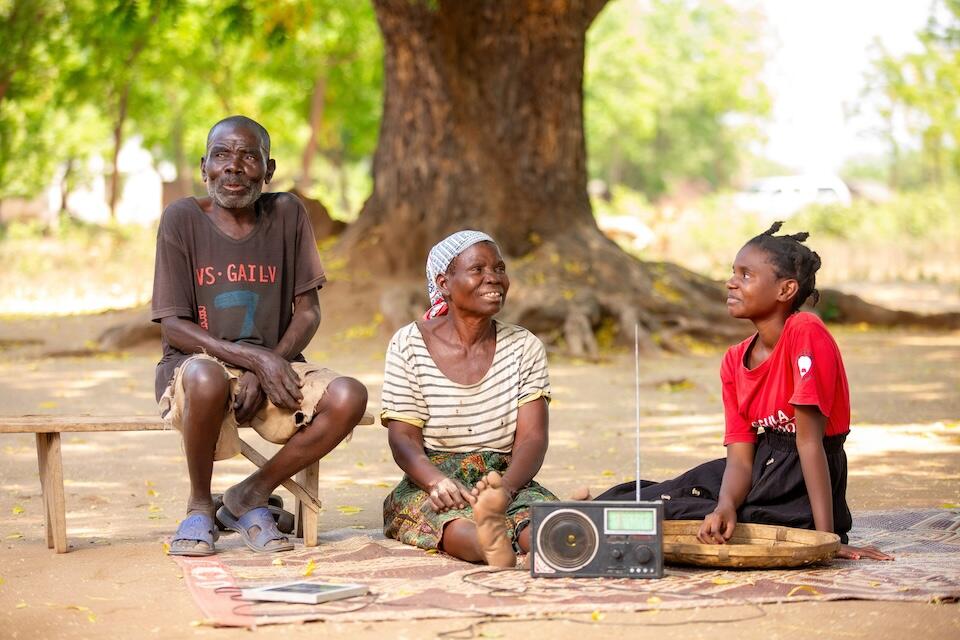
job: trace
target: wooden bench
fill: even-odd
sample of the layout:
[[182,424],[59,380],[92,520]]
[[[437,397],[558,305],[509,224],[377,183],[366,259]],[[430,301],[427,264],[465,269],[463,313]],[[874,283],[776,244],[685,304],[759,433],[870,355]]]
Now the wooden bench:
[[[66,524],[66,507],[61,450],[61,433],[77,433],[131,431],[152,431],[169,430],[158,417],[144,416],[119,416],[113,417],[28,415],[17,417],[0,417],[0,433],[34,433],[36,437],[39,471],[45,518],[47,546],[62,554],[68,551]],[[318,526],[321,503],[318,498],[319,478],[319,461],[282,483],[295,497],[296,536],[303,537],[305,546],[316,546],[318,542]],[[241,453],[254,464],[261,468],[267,458],[241,439]],[[373,417],[366,413],[359,424],[364,425],[374,424]]]

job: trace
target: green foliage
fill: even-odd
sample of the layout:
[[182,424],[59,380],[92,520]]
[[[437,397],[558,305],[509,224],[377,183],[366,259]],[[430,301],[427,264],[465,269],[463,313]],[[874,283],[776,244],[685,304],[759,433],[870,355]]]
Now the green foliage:
[[610,184],[623,183],[654,198],[683,182],[705,182],[714,187],[727,185],[739,166],[741,149],[758,136],[757,123],[770,109],[769,97],[758,76],[766,59],[761,47],[762,19],[758,13],[737,8],[737,4],[724,0],[617,0],[604,10],[589,31],[585,77],[585,121],[591,176],[604,178]]
[[[353,200],[355,172],[352,167],[373,153],[380,114],[383,48],[370,3],[305,0],[0,0],[0,41],[17,44],[0,48],[0,199],[13,195],[32,195],[48,184],[58,165],[94,154],[108,158],[132,134],[140,135],[157,160],[170,161],[180,173],[196,178],[208,128],[220,118],[241,112],[261,121],[271,130],[280,185],[299,176],[309,163],[304,158],[305,141],[315,132],[312,156],[327,158],[343,203]],[[318,85],[322,87],[318,113],[311,121],[312,98]]]
[[[874,131],[889,144],[891,157],[887,178],[893,188],[914,187],[924,184],[940,184],[960,178],[960,111],[957,100],[960,90],[960,3],[955,0],[937,0],[931,4],[931,14],[927,24],[918,34],[921,50],[898,56],[891,55],[878,41],[874,46],[874,56],[863,93],[877,121]],[[905,150],[897,132],[906,129],[911,139],[907,147],[920,148],[919,153],[913,154]]]
[[875,203],[864,200],[856,200],[850,207],[830,206],[812,206],[791,220],[791,228],[809,230],[814,237],[827,236],[857,242],[882,240],[891,242],[913,240],[928,242],[932,248],[941,247],[948,250],[952,245],[954,254],[960,243],[960,216],[956,215],[960,207],[960,187],[930,188],[896,194],[889,202]]

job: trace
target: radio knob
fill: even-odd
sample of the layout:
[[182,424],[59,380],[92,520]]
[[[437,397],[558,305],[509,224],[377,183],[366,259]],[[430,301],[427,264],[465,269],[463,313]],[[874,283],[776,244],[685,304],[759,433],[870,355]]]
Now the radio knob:
[[652,558],[652,551],[646,546],[640,545],[636,547],[635,552],[636,557],[640,564],[645,564],[649,562]]
[[618,548],[613,548],[610,552],[611,556],[616,560],[621,560],[623,556],[623,552]]

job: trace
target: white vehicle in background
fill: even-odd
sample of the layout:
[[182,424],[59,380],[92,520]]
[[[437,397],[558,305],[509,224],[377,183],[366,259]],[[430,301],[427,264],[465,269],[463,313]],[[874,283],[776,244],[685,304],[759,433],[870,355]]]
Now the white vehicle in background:
[[786,218],[812,204],[835,204],[846,206],[851,205],[851,194],[849,188],[839,177],[832,175],[821,176],[805,175],[777,176],[756,180],[745,190],[738,193],[734,199],[734,206],[741,211],[755,213],[769,220]]

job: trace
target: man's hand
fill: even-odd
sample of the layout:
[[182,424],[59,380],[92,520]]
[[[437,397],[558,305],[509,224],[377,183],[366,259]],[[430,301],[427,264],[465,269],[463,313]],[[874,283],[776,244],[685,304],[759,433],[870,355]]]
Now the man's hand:
[[883,560],[885,561],[894,560],[894,557],[884,553],[874,546],[862,547],[858,547],[842,544],[838,552],[836,557],[840,558],[857,560],[864,559]]
[[263,349],[257,349],[253,369],[266,395],[275,406],[291,411],[299,410],[303,397],[300,387],[301,383],[298,376],[288,361],[273,352]]
[[234,405],[235,417],[238,424],[242,425],[248,423],[260,408],[267,397],[261,386],[256,374],[251,371],[246,371],[239,381]]
[[441,513],[454,508],[462,509],[468,504],[472,505],[477,500],[464,485],[453,479],[446,477],[430,486],[428,493],[428,503],[436,512]]
[[707,515],[700,527],[697,537],[700,542],[707,544],[723,544],[732,537],[734,529],[737,519],[735,510],[728,508],[718,506],[711,514]]

